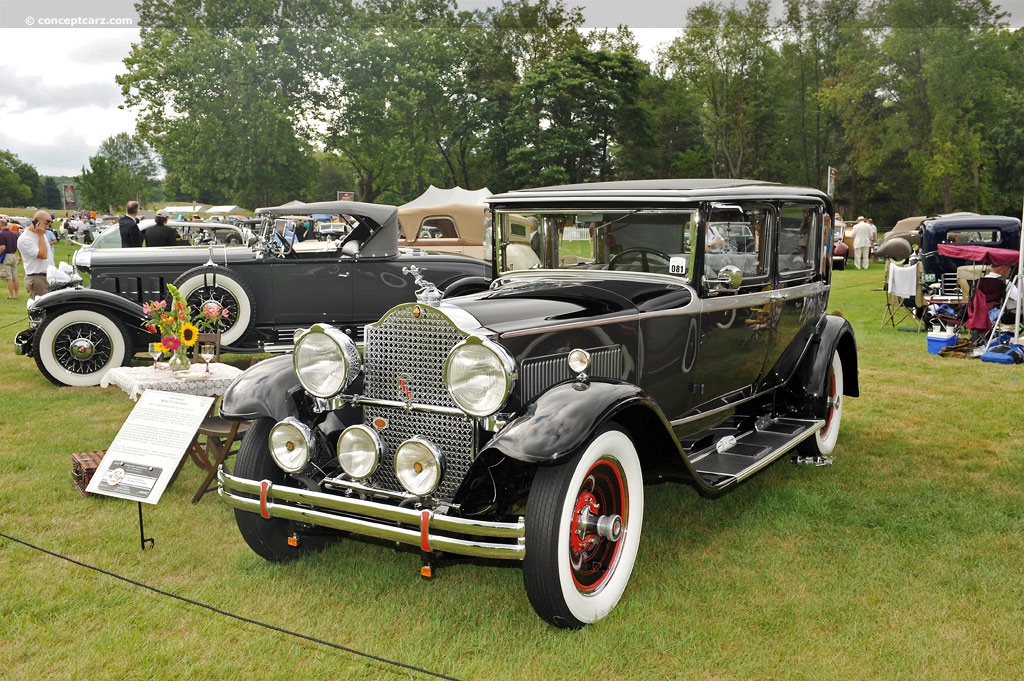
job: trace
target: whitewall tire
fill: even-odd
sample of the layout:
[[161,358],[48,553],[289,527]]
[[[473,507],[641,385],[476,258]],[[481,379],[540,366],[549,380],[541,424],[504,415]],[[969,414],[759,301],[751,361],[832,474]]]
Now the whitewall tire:
[[564,463],[538,468],[526,508],[526,556],[524,562],[524,580],[528,597],[539,616],[556,626],[575,629],[599,620],[609,613],[622,596],[636,560],[643,520],[644,494],[641,468],[635,447],[627,434],[615,426],[602,430],[583,448]]
[[229,346],[240,340],[251,328],[255,319],[255,304],[253,291],[237,272],[221,266],[207,265],[187,271],[178,278],[175,285],[188,303],[194,318],[203,305],[213,302],[229,310],[229,316],[225,324],[221,328],[221,344]]
[[48,315],[35,334],[33,352],[38,367],[47,379],[58,385],[77,386],[97,386],[107,369],[128,364],[134,352],[124,326],[120,321],[99,310],[88,308],[79,308]]

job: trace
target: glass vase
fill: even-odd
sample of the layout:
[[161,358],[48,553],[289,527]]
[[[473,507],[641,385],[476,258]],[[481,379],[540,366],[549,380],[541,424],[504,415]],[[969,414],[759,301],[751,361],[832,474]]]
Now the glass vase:
[[172,352],[168,364],[169,369],[174,372],[188,371],[192,365],[186,347],[183,345]]

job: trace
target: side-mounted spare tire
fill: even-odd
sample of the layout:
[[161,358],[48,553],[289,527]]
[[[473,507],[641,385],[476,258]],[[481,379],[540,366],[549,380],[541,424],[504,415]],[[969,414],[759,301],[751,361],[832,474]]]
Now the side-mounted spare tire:
[[88,307],[66,309],[49,313],[34,335],[32,351],[39,369],[46,378],[55,384],[80,387],[99,385],[102,377],[108,369],[128,364],[135,353],[132,338],[126,330],[124,323],[105,310]]
[[229,346],[237,342],[247,334],[254,324],[256,307],[252,290],[242,277],[235,271],[225,267],[216,265],[204,265],[187,271],[178,277],[174,283],[188,304],[195,319],[203,306],[209,303],[215,303],[227,309],[229,314],[221,329],[221,345]]

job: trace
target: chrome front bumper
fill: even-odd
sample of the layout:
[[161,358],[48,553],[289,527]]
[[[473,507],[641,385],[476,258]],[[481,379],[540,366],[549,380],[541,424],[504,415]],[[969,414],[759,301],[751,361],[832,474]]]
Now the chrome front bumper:
[[485,558],[521,560],[525,557],[525,524],[522,516],[514,523],[488,522],[435,514],[429,509],[412,509],[281,485],[234,477],[221,468],[218,472],[218,494],[225,503],[234,508],[270,518],[289,520],[416,546],[425,551],[441,551],[453,554]]

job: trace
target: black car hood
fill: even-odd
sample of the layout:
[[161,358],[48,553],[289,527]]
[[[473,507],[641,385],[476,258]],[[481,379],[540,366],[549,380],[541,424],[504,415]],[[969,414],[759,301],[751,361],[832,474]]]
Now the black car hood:
[[541,330],[548,327],[579,321],[591,323],[602,320],[634,315],[644,309],[650,309],[653,301],[670,296],[678,306],[680,296],[689,300],[691,294],[683,285],[666,287],[665,282],[620,278],[586,277],[574,276],[570,280],[554,272],[551,277],[533,273],[529,278],[506,278],[487,292],[445,301],[461,308],[470,314],[484,327],[498,334],[529,329]]

